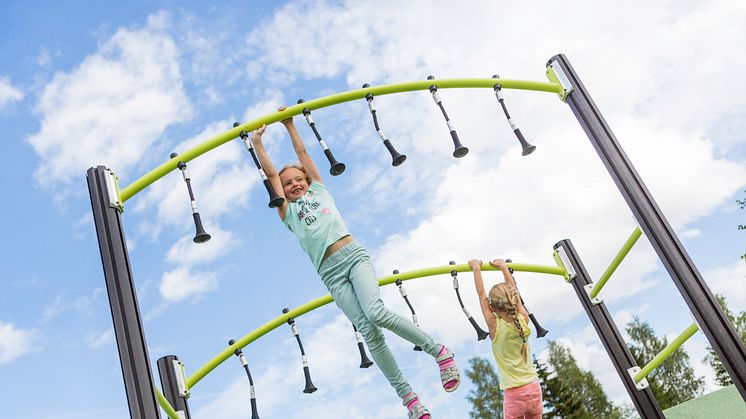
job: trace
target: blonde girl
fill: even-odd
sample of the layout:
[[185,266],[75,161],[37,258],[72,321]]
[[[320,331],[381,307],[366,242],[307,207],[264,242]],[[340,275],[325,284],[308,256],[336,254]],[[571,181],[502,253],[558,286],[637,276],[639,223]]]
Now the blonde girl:
[[492,351],[498,367],[500,380],[500,388],[503,392],[503,414],[505,419],[521,418],[538,419],[542,417],[543,406],[541,389],[536,370],[530,358],[529,338],[531,331],[528,325],[528,312],[521,302],[516,283],[503,259],[490,260],[491,265],[503,272],[504,282],[494,285],[489,292],[485,293],[481,272],[482,261],[474,259],[469,261],[474,277],[476,291],[478,295],[481,309],[489,330],[492,346]]

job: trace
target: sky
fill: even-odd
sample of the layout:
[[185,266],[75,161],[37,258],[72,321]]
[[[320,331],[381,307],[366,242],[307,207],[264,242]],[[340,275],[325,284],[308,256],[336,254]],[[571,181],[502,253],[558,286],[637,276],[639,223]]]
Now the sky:
[[[170,152],[182,152],[242,122],[268,114],[277,107],[361,87],[425,79],[489,77],[545,81],[545,63],[557,53],[565,53],[712,291],[724,294],[732,310],[746,310],[744,247],[744,213],[736,203],[746,189],[746,113],[745,4],[722,1],[596,2],[549,3],[453,1],[126,2],[26,1],[0,1],[0,180],[4,244],[0,256],[0,418],[125,418],[128,411],[85,177],[88,167],[108,165],[126,186],[168,159]],[[318,130],[347,170],[340,177],[324,176],[353,235],[370,252],[378,274],[498,257],[553,266],[552,245],[570,238],[592,277],[598,278],[637,224],[568,106],[553,94],[505,89],[507,108],[536,151],[525,158],[490,89],[440,89],[440,97],[469,154],[454,160],[447,126],[427,91],[376,97],[380,126],[407,161],[393,169],[363,100],[313,111]],[[282,312],[328,293],[296,240],[278,220],[247,152],[237,139],[188,163],[195,194],[211,242],[196,246],[188,196],[181,174],[172,172],[128,201],[122,218],[153,371],[158,357],[177,354],[189,375],[236,340]],[[300,353],[288,326],[279,327],[244,349],[254,378],[260,416],[285,418],[402,417],[404,410],[378,369],[361,370],[351,324],[330,304],[297,319],[317,393],[304,395]],[[516,272],[523,299],[550,334],[531,341],[533,354],[545,358],[548,338],[568,346],[581,367],[591,370],[615,403],[630,402],[571,286],[558,277]],[[644,235],[601,293],[620,330],[637,315],[659,333],[673,339],[693,321],[684,302]],[[448,275],[404,283],[422,328],[454,351],[462,372],[474,355],[492,359],[488,343],[478,341],[459,307]],[[231,358],[193,387],[189,405],[194,418],[250,418],[248,383],[238,360]],[[388,332],[386,338],[406,376],[435,417],[467,417],[469,380],[453,395],[442,391],[433,361]],[[700,333],[684,345],[708,392],[716,389],[712,371],[702,362],[708,342]],[[270,125],[264,138],[277,165],[295,160],[282,126]],[[470,274],[459,274],[463,302],[482,324]],[[318,166],[326,168],[324,157],[303,117],[295,121]],[[388,306],[408,317],[408,310],[395,287],[383,287],[382,298]],[[501,278],[487,273],[488,286]]]

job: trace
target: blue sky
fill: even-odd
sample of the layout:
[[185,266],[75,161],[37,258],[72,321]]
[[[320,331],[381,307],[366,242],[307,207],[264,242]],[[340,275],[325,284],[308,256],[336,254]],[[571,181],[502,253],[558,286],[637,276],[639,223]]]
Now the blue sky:
[[[745,216],[735,203],[746,186],[745,104],[744,6],[723,2],[635,2],[603,6],[591,1],[542,7],[502,2],[215,2],[139,2],[109,3],[4,1],[0,7],[0,156],[4,242],[0,256],[0,418],[127,418],[127,407],[85,181],[85,169],[100,164],[111,166],[125,186],[168,158],[230,128],[233,122],[257,118],[277,107],[362,86],[423,79],[431,73],[438,78],[492,76],[543,81],[546,60],[559,52],[567,55],[711,288],[726,295],[733,309],[746,310],[744,234],[735,229]],[[598,277],[634,228],[634,220],[568,107],[551,94],[505,90],[506,104],[537,152],[524,158],[490,90],[441,90],[443,102],[470,154],[461,160],[452,159],[448,130],[426,91],[376,98],[381,127],[409,160],[393,169],[362,101],[314,111],[317,127],[347,170],[341,177],[325,177],[352,232],[369,250],[380,274],[482,258],[511,257],[516,261],[552,265],[552,244],[570,237],[593,277]],[[266,207],[266,195],[247,153],[236,140],[189,163],[199,206],[212,242],[194,246],[188,196],[179,173],[172,173],[128,202],[123,218],[151,359],[176,353],[191,373],[223,349],[229,339],[240,337],[289,308],[327,293],[295,239]],[[255,380],[261,417],[402,417],[403,409],[377,369],[361,370],[350,325],[335,307],[326,307],[298,319],[318,393],[304,395],[300,359],[289,328],[279,328],[245,349]],[[603,293],[620,328],[637,313],[660,333],[674,337],[692,322],[684,303],[643,236]],[[593,371],[616,402],[629,400],[570,286],[553,277],[521,273],[517,278],[526,302],[554,338],[571,347],[580,365]],[[453,294],[450,276],[406,283],[422,327],[452,347],[462,367],[471,356],[491,357],[488,345],[475,340]],[[194,418],[249,418],[248,384],[237,360],[231,359],[194,387],[190,404]],[[386,336],[406,375],[436,417],[466,417],[468,383],[452,395],[441,392],[433,362],[393,335]],[[265,142],[278,165],[294,158],[282,128],[270,125]],[[714,389],[711,372],[700,363],[707,342],[699,334],[686,344],[698,374],[707,376],[707,391]],[[326,164],[311,131],[298,117],[296,123],[318,163]],[[459,276],[468,309],[479,313],[469,274]],[[394,288],[381,290],[386,304],[406,315],[406,307]],[[546,340],[532,340],[533,352],[542,357]]]

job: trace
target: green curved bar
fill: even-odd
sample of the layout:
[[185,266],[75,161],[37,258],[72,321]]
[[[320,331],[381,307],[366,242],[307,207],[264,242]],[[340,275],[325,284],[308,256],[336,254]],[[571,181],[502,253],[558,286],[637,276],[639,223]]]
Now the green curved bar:
[[[265,334],[286,323],[289,317],[296,318],[304,314],[329,303],[333,301],[332,297],[328,294],[293,309],[286,313],[267,322],[236,341],[233,345],[229,346],[187,378],[187,387],[190,389],[215,368],[234,354],[235,350],[246,346]],[[459,272],[470,272],[471,269],[468,264],[459,264],[455,265],[448,265],[403,272],[397,275],[386,276],[379,279],[379,285],[382,286],[394,283],[398,279],[405,281],[413,279],[450,273],[453,269]],[[562,276],[566,275],[565,269],[560,267],[517,263],[508,263],[507,265],[517,271],[541,273]],[[488,263],[483,263],[482,270],[487,271],[498,270]]]
[[439,89],[456,88],[492,88],[499,81],[503,89],[513,89],[539,91],[560,94],[563,90],[559,84],[555,83],[540,82],[506,79],[477,78],[473,79],[448,79],[415,81],[375,86],[347,91],[307,101],[303,103],[287,107],[284,111],[271,113],[250,121],[211,138],[186,151],[182,152],[175,158],[167,161],[144,175],[120,191],[120,202],[124,203],[139,192],[176,168],[179,161],[187,162],[238,137],[241,130],[252,131],[264,125],[268,125],[290,117],[301,114],[304,107],[314,110],[342,103],[364,98],[369,92],[377,96],[419,90],[428,90],[430,85],[436,84]]
[[156,389],[156,394],[158,402],[161,407],[170,419],[181,419],[181,418],[162,393],[159,389]]

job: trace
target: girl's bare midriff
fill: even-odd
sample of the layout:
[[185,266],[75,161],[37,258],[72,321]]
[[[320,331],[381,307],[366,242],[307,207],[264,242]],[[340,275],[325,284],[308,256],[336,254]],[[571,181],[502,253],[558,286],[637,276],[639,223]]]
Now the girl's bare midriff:
[[329,246],[327,248],[323,257],[323,261],[324,260],[346,245],[353,241],[352,235],[347,235]]

